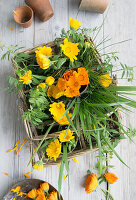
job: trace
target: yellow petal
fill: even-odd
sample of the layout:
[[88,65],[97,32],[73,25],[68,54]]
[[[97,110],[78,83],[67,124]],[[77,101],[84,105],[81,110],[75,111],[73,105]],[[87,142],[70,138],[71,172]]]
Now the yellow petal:
[[15,11],[13,11],[16,16],[18,16],[17,12]]
[[58,164],[58,167],[60,167],[60,164]]
[[63,180],[67,179],[66,178],[65,174],[63,172]]
[[7,176],[10,174],[3,172],[2,173]]
[[75,158],[72,159],[72,160],[77,163],[79,164],[79,161]]

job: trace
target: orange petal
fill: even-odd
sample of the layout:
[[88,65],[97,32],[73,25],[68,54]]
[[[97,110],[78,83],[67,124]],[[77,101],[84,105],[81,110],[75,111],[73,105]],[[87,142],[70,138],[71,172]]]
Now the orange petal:
[[23,175],[28,178],[31,176],[27,175],[33,172],[29,172]]
[[8,153],[14,150],[12,150],[11,148],[11,150],[7,150],[6,153]]
[[21,146],[23,146],[27,141],[27,139],[24,139],[24,140]]
[[7,176],[10,174],[3,172],[2,173]]
[[15,30],[13,28],[9,26],[10,30],[14,31],[12,30]]
[[8,153],[12,151],[14,151],[19,147],[17,146],[12,149],[6,151],[6,153]]
[[17,157],[20,152],[21,150],[21,146],[18,150],[17,152],[16,150],[16,152]]
[[16,147],[20,142],[20,140],[18,140],[15,145]]

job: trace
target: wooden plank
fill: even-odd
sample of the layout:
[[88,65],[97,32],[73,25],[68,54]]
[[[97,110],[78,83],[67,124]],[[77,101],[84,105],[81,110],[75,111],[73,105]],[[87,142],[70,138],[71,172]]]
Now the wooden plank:
[[[1,166],[0,175],[0,186],[1,184],[0,193],[0,200],[2,197],[11,186],[18,180],[24,178],[24,173],[25,173],[31,170],[31,167],[28,168],[26,167],[29,159],[29,150],[24,147],[17,158],[15,152],[13,152],[6,154],[5,151],[13,147],[17,140],[19,139],[22,141],[26,137],[26,133],[24,127],[18,108],[17,96],[13,93],[9,95],[5,90],[8,84],[6,77],[9,75],[13,75],[11,64],[8,60],[4,60],[6,61],[1,62],[0,85],[1,85],[0,96],[0,133],[1,141],[0,150],[1,154],[0,159]],[[15,0],[16,1],[9,1],[7,4],[3,1],[0,2],[0,39],[3,43],[3,44],[7,46],[14,45],[18,44],[20,46],[24,46],[27,48],[33,46],[33,24],[29,29],[25,29],[17,25],[13,20],[13,10],[20,5],[21,5],[25,2],[23,0],[19,1]],[[9,173],[9,176],[7,177],[2,174],[3,171]],[[13,28],[13,32],[9,28],[9,26]],[[32,35],[32,37],[29,36]]]
[[[112,38],[112,42],[111,40],[110,43],[114,43],[125,40],[129,39],[133,39],[131,41],[118,45],[116,45],[108,49],[105,50],[110,51],[111,51],[115,50],[119,52],[120,52],[119,57],[122,62],[127,64],[130,66],[135,66],[136,61],[135,60],[135,55],[136,37],[135,39],[136,24],[135,20],[136,16],[135,10],[136,8],[136,4],[133,2],[129,2],[129,5],[127,0],[116,0],[113,2],[112,0],[111,2],[107,17],[105,21],[104,30],[104,35],[109,35],[109,33]],[[136,197],[135,185],[134,185],[136,177],[135,168],[136,156],[136,151],[135,144],[129,144],[128,138],[127,140],[122,141],[115,150],[116,150],[123,160],[130,168],[130,169],[125,166],[114,156],[110,164],[115,166],[115,169],[111,170],[112,172],[116,174],[119,178],[118,182],[112,185],[110,189],[111,193],[115,199],[116,200],[120,199],[121,200],[132,200],[136,199],[135,195]],[[123,119],[124,125],[128,127],[130,122],[132,125],[134,129],[136,127],[135,122],[136,110],[135,112],[133,108],[131,113],[127,113],[126,117],[123,114]],[[134,79],[133,83],[129,83],[128,84],[126,80],[121,81],[120,79],[118,84],[123,85],[135,85],[136,81]],[[120,75],[120,73],[118,73],[118,78]],[[135,68],[134,70],[134,75],[135,73]]]
[[[94,173],[98,173],[96,172],[98,171],[94,170],[94,166],[96,166],[98,153],[94,153],[94,159],[95,160],[91,161],[91,155],[89,154],[82,156],[81,156],[78,158],[79,164],[78,164],[71,160],[69,163],[70,163],[70,174],[68,180],[69,178],[69,200],[72,199],[72,200],[77,199],[81,199],[92,200],[96,199],[97,200],[103,199],[105,198],[103,194],[99,188],[97,188],[97,191],[87,195],[84,188],[85,181],[88,169],[92,171]],[[82,27],[91,28],[95,28],[96,26],[100,26],[103,22],[103,15],[98,14],[85,11],[78,11],[78,6],[80,2],[79,0],[69,0],[69,17],[75,18],[80,21],[81,21],[82,24],[81,25]],[[103,39],[103,28],[102,28],[98,35],[96,40],[95,41],[96,45],[97,44]],[[102,184],[102,188],[106,188],[106,184]]]

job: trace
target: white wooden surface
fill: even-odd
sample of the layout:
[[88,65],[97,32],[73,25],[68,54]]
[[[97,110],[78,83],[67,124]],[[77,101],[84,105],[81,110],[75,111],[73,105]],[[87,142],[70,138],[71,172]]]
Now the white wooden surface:
[[[7,94],[4,89],[8,84],[6,78],[8,75],[12,75],[12,71],[11,62],[7,61],[0,62],[0,139],[0,199],[15,182],[24,178],[24,173],[32,171],[31,178],[39,178],[50,182],[53,186],[57,188],[59,168],[56,166],[45,169],[41,172],[34,171],[31,166],[27,167],[30,155],[26,144],[18,157],[12,152],[8,154],[4,153],[9,149],[12,148],[18,139],[23,140],[26,136],[26,134],[20,114],[18,110],[18,104],[16,94]],[[82,11],[78,12],[78,7],[80,0],[50,0],[55,13],[54,17],[47,22],[43,23],[41,22],[35,17],[32,25],[29,29],[25,29],[17,25],[13,20],[13,10],[20,5],[24,4],[23,0],[10,0],[8,1],[0,0],[0,40],[7,46],[17,44],[26,48],[32,47],[41,43],[51,41],[55,38],[55,34],[58,35],[63,27],[68,29],[69,25],[69,18],[72,17],[76,18],[82,22],[82,26],[91,27],[99,26],[102,22],[104,18],[104,15],[91,13]],[[109,7],[105,23],[98,37],[98,41],[109,34],[112,38],[112,43],[127,39],[132,39],[132,41],[110,48],[110,50],[118,50],[120,53],[120,57],[123,62],[132,66],[136,65],[135,53],[136,39],[135,35],[136,31],[136,4],[135,0],[128,2],[128,0],[112,0]],[[123,159],[130,166],[131,170],[122,165],[115,157],[111,162],[116,167],[115,172],[120,180],[111,187],[111,192],[115,198],[115,200],[135,200],[136,198],[135,182],[136,178],[136,172],[135,168],[136,164],[136,148],[135,144],[129,144],[128,141],[123,141],[116,149]],[[89,154],[78,158],[80,165],[79,165],[70,160],[70,176],[63,182],[62,193],[64,200],[104,200],[105,198],[100,190],[89,195],[86,194],[83,187],[86,173],[88,169],[92,169],[93,165]],[[135,127],[135,113],[131,113],[124,117],[124,124],[128,125],[130,121]],[[8,176],[3,175],[2,172],[6,172],[10,175]],[[9,26],[13,28],[13,32],[9,28]],[[106,188],[106,184],[102,186]]]

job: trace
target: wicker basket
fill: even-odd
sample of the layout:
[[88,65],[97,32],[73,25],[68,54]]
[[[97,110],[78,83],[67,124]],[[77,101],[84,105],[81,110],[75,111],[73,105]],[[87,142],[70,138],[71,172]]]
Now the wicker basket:
[[[37,131],[36,127],[33,126],[31,122],[29,122],[26,120],[24,120],[24,123],[27,134],[29,138],[30,148],[31,156],[34,152],[34,148],[38,146],[43,137],[43,135],[38,135],[38,131]],[[90,146],[85,144],[84,140],[81,138],[83,137],[81,133],[80,144],[79,146],[78,144],[78,149],[73,149],[73,151],[69,153],[68,154],[68,158],[69,160],[78,156],[84,155],[85,154],[90,153]],[[28,49],[21,52],[28,54],[34,54],[38,47],[44,46],[48,46],[52,48],[53,52],[56,53],[57,51],[57,47],[55,43],[53,42],[48,42],[50,43],[42,44],[33,48]],[[27,111],[28,106],[26,101],[24,97],[25,91],[22,90],[22,91],[18,93],[19,95],[21,105],[19,105],[19,109],[21,112],[22,115],[25,111]],[[52,159],[47,162],[48,158],[45,157],[43,160],[44,164],[44,167],[46,167],[59,164],[61,162],[62,158],[62,156],[58,156],[60,157],[55,161]],[[92,40],[93,39],[90,39],[91,45],[92,50],[93,48],[94,55],[93,55],[100,66],[101,64],[102,66],[102,61],[100,56]],[[53,138],[59,135],[59,132],[55,132],[48,134],[45,140],[47,140],[51,138]],[[18,79],[18,78],[15,72],[16,68],[16,66],[14,62],[14,58],[13,56],[12,61],[14,72],[15,77]],[[93,152],[95,152],[99,149],[96,146],[95,142],[93,145]],[[108,116],[112,116],[114,119],[114,113],[109,113]],[[114,76],[114,80],[113,83],[115,86],[116,82],[116,78]],[[42,153],[40,152],[38,154],[40,160]],[[36,163],[35,162],[35,159],[33,159],[32,164]]]

